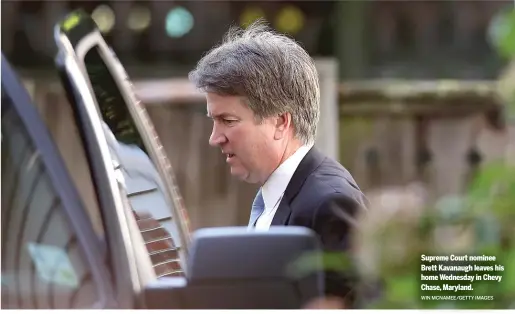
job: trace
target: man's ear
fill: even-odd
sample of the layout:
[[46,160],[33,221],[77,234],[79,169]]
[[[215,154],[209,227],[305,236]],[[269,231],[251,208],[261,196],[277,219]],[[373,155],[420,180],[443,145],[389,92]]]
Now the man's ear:
[[288,133],[292,126],[292,117],[290,113],[282,113],[277,116],[275,120],[275,130],[274,139],[278,140],[284,138]]

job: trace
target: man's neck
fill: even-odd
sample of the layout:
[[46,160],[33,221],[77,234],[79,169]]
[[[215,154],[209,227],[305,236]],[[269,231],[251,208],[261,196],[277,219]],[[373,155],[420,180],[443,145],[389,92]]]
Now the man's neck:
[[290,157],[302,146],[303,146],[303,143],[297,140],[296,140],[287,144],[287,146],[286,146],[283,154],[279,163],[276,168],[280,166],[285,161]]
[[262,186],[276,170],[276,169],[295,153],[298,149],[304,145],[303,143],[298,140],[293,140],[288,143],[285,148],[279,162],[276,166],[270,173],[266,179],[262,182],[261,183]]

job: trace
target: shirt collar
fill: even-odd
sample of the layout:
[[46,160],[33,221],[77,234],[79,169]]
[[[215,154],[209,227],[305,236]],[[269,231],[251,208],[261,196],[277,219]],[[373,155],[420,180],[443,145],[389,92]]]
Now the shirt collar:
[[307,144],[309,145],[304,145],[299,148],[274,171],[262,187],[262,193],[266,209],[267,208],[274,208],[286,189],[292,177],[301,161],[313,146],[313,144]]

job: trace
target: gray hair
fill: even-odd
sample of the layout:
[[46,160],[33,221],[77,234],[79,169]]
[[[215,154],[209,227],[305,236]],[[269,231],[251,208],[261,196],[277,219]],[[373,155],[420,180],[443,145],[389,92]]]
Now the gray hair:
[[239,28],[232,27],[225,36],[221,44],[214,48],[199,61],[195,69],[189,73],[189,79],[201,90],[221,95],[244,96],[245,102],[257,117],[258,122],[267,117],[285,113],[291,113],[295,135],[305,144],[314,142],[319,118],[320,92],[317,70],[311,57],[300,45],[287,36],[274,32],[259,20],[243,30]]

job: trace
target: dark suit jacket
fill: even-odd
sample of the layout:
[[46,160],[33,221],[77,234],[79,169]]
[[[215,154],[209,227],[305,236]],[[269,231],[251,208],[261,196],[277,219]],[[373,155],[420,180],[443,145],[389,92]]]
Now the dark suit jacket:
[[[313,147],[302,160],[286,188],[284,195],[273,219],[272,225],[292,225],[308,227],[316,232],[325,250],[331,252],[347,252],[350,247],[350,236],[356,214],[359,210],[366,210],[366,198],[348,171],[339,163],[325,156]],[[347,304],[355,304],[355,281],[351,271],[348,275],[341,275],[334,272],[328,272],[325,276],[326,294],[345,298]]]

